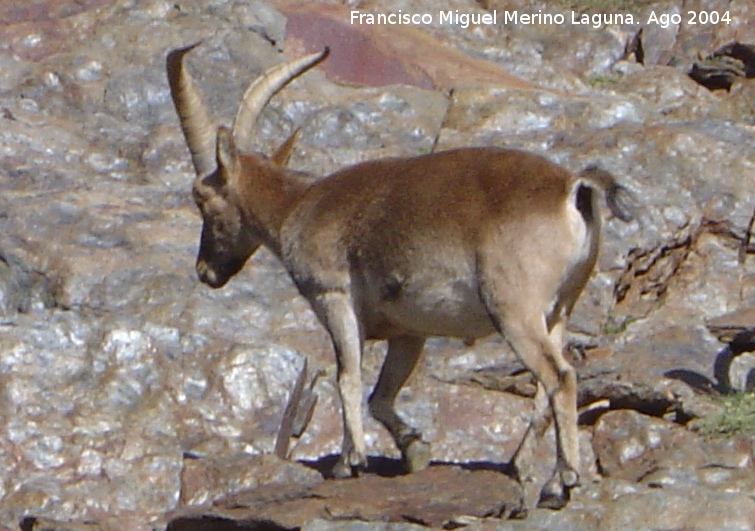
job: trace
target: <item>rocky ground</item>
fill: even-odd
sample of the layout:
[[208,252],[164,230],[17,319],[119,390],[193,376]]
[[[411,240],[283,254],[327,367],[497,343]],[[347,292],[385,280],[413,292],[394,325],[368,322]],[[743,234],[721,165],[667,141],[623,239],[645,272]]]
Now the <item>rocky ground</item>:
[[[218,529],[407,530],[435,527],[495,530],[755,529],[755,452],[751,435],[704,436],[698,427],[723,409],[718,394],[752,386],[755,317],[755,245],[747,239],[755,206],[755,9],[749,0],[698,0],[632,3],[637,24],[585,25],[528,25],[500,22],[502,12],[569,13],[569,5],[520,0],[448,0],[442,8],[468,13],[499,12],[499,25],[362,26],[349,24],[349,10],[436,14],[439,2],[391,0],[312,2],[242,0],[49,0],[29,3],[0,2],[0,523],[0,530]],[[326,335],[273,256],[261,250],[228,286],[216,292],[196,281],[193,266],[201,220],[191,201],[192,167],[173,109],[163,68],[167,50],[202,39],[189,64],[217,120],[228,123],[246,85],[262,68],[329,43],[329,61],[275,97],[261,117],[255,149],[268,153],[299,126],[302,132],[290,164],[320,176],[356,161],[472,145],[511,146],[528,149],[575,170],[595,162],[618,176],[638,197],[640,217],[629,225],[609,219],[599,265],[571,320],[569,346],[579,370],[583,482],[564,511],[532,510],[527,502],[552,465],[552,429],[531,450],[531,475],[520,485],[505,471],[530,419],[533,384],[498,337],[467,346],[452,340],[429,340],[424,364],[399,397],[401,413],[432,442],[434,466],[415,476],[397,476],[397,452],[381,427],[367,418],[371,473],[346,483],[322,479],[341,438],[332,354]],[[729,13],[729,23],[654,25],[649,16],[689,12]],[[367,382],[374,382],[384,346],[370,345],[364,359]],[[305,412],[299,426],[280,425],[290,404]],[[601,11],[600,2],[572,3],[592,13]],[[292,401],[298,378],[304,391]]]

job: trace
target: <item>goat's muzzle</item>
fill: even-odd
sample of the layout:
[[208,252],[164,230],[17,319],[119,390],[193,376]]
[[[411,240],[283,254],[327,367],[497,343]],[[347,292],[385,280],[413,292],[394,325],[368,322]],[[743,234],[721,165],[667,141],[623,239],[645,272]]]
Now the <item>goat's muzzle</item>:
[[210,267],[206,261],[199,259],[196,264],[196,272],[201,282],[208,285],[213,288],[219,288],[225,285],[228,279],[226,278],[220,278],[216,271],[211,267]]

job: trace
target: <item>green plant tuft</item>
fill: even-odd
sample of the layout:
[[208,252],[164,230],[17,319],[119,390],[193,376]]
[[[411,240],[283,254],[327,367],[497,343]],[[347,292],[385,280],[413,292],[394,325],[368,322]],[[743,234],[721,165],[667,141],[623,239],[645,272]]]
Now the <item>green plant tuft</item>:
[[622,77],[621,74],[615,73],[610,73],[608,74],[599,74],[588,76],[586,80],[587,84],[591,87],[595,88],[595,87],[615,85],[620,81]]
[[705,435],[731,435],[743,433],[748,434],[755,434],[755,392],[737,393],[720,397],[723,408],[723,412],[701,419],[695,423],[695,429]]
[[609,315],[608,319],[604,325],[603,330],[604,335],[617,335],[623,333],[627,328],[631,324],[639,319],[639,317],[630,315],[624,316]]

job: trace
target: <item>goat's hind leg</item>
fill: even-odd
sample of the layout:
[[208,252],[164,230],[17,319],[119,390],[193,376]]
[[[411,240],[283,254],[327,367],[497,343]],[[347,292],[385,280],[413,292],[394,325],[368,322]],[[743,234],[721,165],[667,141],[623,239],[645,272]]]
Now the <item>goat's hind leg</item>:
[[579,483],[578,417],[576,408],[577,394],[576,372],[563,355],[563,339],[565,324],[560,320],[552,328],[549,333],[553,356],[552,362],[556,366],[559,377],[559,389],[549,397],[557,432],[557,458],[556,467],[551,478],[544,486],[541,492],[539,506],[549,508],[561,508],[568,497],[568,490]]
[[[556,427],[557,459],[554,474],[541,491],[539,506],[556,509],[564,506],[568,501],[570,489],[578,484],[579,455],[576,404],[576,374],[573,368],[564,358],[561,345],[554,344],[560,337],[560,329],[552,333],[547,330],[545,315],[532,307],[533,302],[538,300],[536,296],[529,297],[522,289],[513,296],[502,295],[505,291],[491,289],[496,283],[483,285],[483,294],[487,308],[494,323],[520,359],[544,388]],[[515,285],[522,287],[527,283]]]
[[430,457],[430,445],[422,440],[421,433],[404,422],[395,410],[395,400],[398,393],[403,386],[415,367],[420,357],[424,342],[424,337],[399,337],[389,340],[388,349],[377,384],[369,400],[370,411],[375,419],[381,422],[390,432],[397,446],[401,452],[404,464],[409,472],[414,472],[424,469],[429,465]]

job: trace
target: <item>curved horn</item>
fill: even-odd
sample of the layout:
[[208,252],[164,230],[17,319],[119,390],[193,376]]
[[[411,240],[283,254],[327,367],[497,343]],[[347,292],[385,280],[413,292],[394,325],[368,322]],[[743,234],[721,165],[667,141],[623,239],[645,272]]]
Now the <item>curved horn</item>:
[[202,177],[214,171],[216,167],[215,151],[216,143],[216,133],[215,128],[200,97],[198,90],[191,75],[184,68],[183,57],[201,43],[198,42],[184,48],[174,50],[169,53],[166,60],[166,66],[172,98],[190,151],[197,176]]
[[237,145],[242,149],[249,149],[253,136],[252,132],[258,116],[266,104],[273,95],[291,81],[326,58],[329,53],[329,48],[325,47],[323,51],[271,67],[249,85],[245,93],[233,124],[233,132]]

